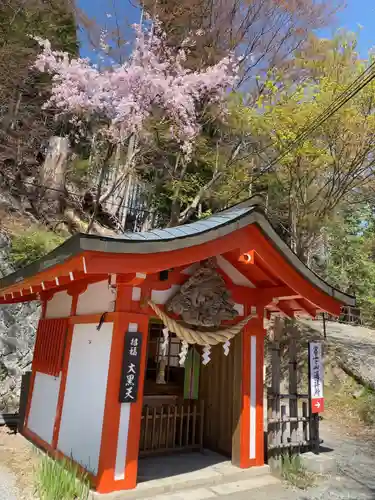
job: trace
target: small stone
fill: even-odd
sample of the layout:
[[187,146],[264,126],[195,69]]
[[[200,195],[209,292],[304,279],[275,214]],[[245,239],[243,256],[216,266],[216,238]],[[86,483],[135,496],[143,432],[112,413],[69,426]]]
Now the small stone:
[[363,387],[361,387],[352,394],[353,398],[356,399],[360,398],[365,392],[366,389]]

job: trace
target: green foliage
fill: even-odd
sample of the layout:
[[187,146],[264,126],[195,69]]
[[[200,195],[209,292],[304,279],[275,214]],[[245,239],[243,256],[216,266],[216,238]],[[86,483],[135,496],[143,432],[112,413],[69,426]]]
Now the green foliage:
[[44,454],[35,472],[35,488],[40,500],[87,500],[89,497],[89,482],[86,474],[80,473],[77,465],[65,459],[61,461],[57,461]]
[[327,280],[334,286],[349,293],[356,295],[358,304],[361,309],[363,318],[369,326],[375,326],[375,263],[374,259],[375,237],[375,227],[371,210],[368,204],[351,211],[347,210],[337,215],[327,226],[325,231],[327,239],[327,264],[324,272]]
[[[319,126],[269,170],[266,176],[253,181],[252,189],[267,195],[269,212],[289,230],[289,242],[300,258],[308,263],[314,251],[313,244],[339,204],[347,202],[349,198],[359,194],[363,188],[374,180],[368,177],[372,167],[375,144],[375,102],[373,98],[375,91],[375,83],[371,82],[330,118]],[[248,155],[257,169],[265,168],[269,160],[283,153],[305,127],[310,125],[345,88],[363,71],[367,64],[357,56],[355,36],[349,33],[342,32],[329,41],[311,37],[301,50],[295,53],[287,69],[269,71],[258,79],[258,86],[261,90],[251,106],[247,106],[239,99],[233,100],[232,115],[237,117],[236,122],[241,130],[251,131],[259,150],[266,149],[261,155]],[[249,194],[244,189],[242,197]]]
[[366,388],[365,390],[358,400],[359,407],[358,408],[358,413],[360,418],[366,425],[371,426],[375,426],[375,392],[369,388]]
[[11,241],[10,257],[13,264],[16,268],[20,268],[37,260],[45,255],[64,242],[64,238],[58,234],[37,227],[33,227],[21,233],[17,233],[12,236]]
[[292,485],[300,489],[306,489],[314,485],[316,480],[316,475],[308,471],[304,465],[300,456],[301,455],[295,454],[285,453],[282,457],[282,464],[281,471],[283,479]]

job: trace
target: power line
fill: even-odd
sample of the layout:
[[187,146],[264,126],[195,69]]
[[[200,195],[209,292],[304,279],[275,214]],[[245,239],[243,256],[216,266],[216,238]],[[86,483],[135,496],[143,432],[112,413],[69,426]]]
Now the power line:
[[[254,179],[255,180],[268,171],[279,162],[297,146],[301,143],[313,132],[357,94],[375,78],[375,61],[353,81],[331,104],[310,123],[310,125],[303,127],[292,142],[287,145],[286,149],[267,165]],[[230,197],[229,202],[240,194],[247,187],[248,183],[246,183],[240,190]],[[255,153],[260,154],[276,143],[272,142],[260,151]]]
[[[67,189],[63,190],[61,189],[55,188],[41,184],[23,180],[20,180],[22,184],[51,191],[60,193],[65,195],[68,194],[74,197],[79,197],[80,195],[74,192]],[[151,214],[153,212],[149,210],[141,208],[136,209],[135,207],[122,205],[121,203],[116,203],[106,200],[103,204],[113,205],[112,206],[125,208],[131,210],[137,210],[137,211]],[[11,177],[3,172],[0,171],[1,175],[6,178],[10,181],[16,182],[16,179]]]

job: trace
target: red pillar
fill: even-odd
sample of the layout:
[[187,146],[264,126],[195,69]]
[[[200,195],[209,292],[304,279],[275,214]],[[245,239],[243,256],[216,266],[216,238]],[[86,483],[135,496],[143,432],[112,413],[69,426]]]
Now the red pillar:
[[250,321],[242,333],[242,375],[241,392],[242,408],[240,420],[240,454],[239,467],[246,468],[253,466],[259,466],[264,464],[264,427],[263,423],[264,419],[263,401],[264,393],[264,343],[265,331],[263,327],[263,310],[258,305],[257,312],[259,317]]
[[[97,474],[96,489],[100,493],[105,493],[127,489],[132,489],[136,486],[143,397],[143,393],[148,333],[148,315],[131,312],[132,306],[131,296],[132,292],[132,286],[118,283],[115,318],[112,341],[103,426],[98,475]],[[142,337],[141,359],[139,376],[138,397],[136,403],[119,403],[119,396],[125,335],[130,327],[141,333]],[[124,468],[121,467],[122,459],[124,460]],[[120,477],[115,478],[120,469]]]

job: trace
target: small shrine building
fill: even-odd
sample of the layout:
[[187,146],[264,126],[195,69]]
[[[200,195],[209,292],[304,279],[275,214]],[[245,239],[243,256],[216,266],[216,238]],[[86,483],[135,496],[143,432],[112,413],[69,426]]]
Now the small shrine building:
[[42,311],[37,331],[31,378],[23,432],[26,437],[56,458],[67,457],[87,471],[93,486],[100,493],[136,488],[139,457],[149,454],[208,448],[228,456],[240,469],[264,465],[263,405],[265,320],[276,314],[292,317],[303,315],[314,317],[321,312],[339,316],[341,305],[355,305],[355,299],[331,287],[305,266],[281,239],[270,225],[261,206],[249,200],[208,218],[183,226],[140,233],[128,233],[116,238],[77,234],[42,259],[0,280],[0,304],[40,300]]

